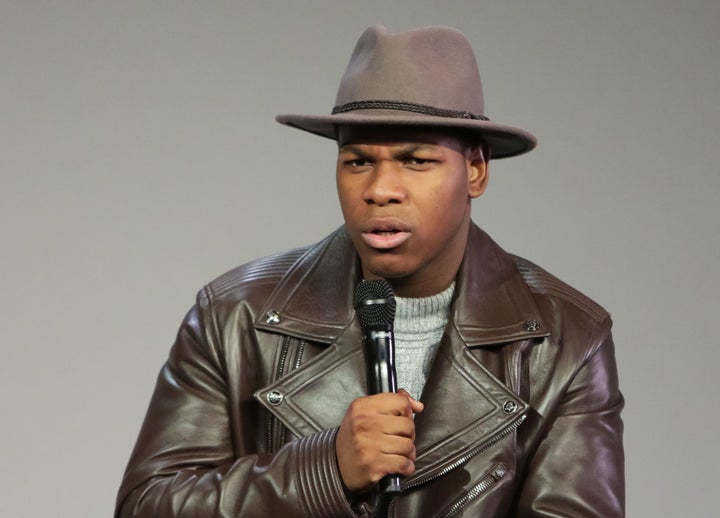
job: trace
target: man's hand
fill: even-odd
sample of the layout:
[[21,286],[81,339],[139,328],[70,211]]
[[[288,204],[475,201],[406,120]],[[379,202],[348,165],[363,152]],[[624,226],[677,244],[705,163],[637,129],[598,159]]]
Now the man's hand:
[[356,399],[350,405],[344,417],[336,439],[336,450],[340,473],[346,488],[352,491],[360,491],[368,489],[379,482],[387,474],[411,475],[415,470],[415,428],[412,414],[423,411],[423,404],[413,399],[403,388],[396,393],[383,393]]

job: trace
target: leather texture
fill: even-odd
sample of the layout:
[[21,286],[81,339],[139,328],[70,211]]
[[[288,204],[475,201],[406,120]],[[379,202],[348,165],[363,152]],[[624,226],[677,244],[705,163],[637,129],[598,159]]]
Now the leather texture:
[[[374,494],[361,495],[348,502],[337,468],[334,445],[336,432],[350,401],[365,394],[365,375],[359,326],[352,305],[353,290],[360,277],[358,259],[343,227],[316,245],[279,254],[238,267],[204,287],[184,321],[162,372],[118,495],[115,517],[366,516],[373,514]],[[392,501],[386,515],[400,517],[471,516],[496,517],[624,517],[624,468],[621,412],[624,402],[619,390],[609,315],[594,302],[528,261],[508,254],[473,224],[457,280],[449,320],[422,397],[426,409],[416,416],[416,474],[402,480],[403,492]]]

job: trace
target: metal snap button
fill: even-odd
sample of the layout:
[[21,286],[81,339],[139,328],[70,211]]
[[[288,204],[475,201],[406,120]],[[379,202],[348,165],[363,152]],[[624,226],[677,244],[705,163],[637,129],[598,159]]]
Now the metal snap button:
[[266,394],[266,399],[269,404],[273,406],[277,406],[281,404],[284,398],[283,394],[277,390],[273,390]]
[[529,332],[533,332],[539,330],[540,326],[539,320],[531,319],[525,321],[523,326],[525,330]]
[[266,312],[265,320],[267,324],[277,324],[281,321],[280,315],[277,311],[273,310]]
[[509,400],[504,403],[503,407],[503,411],[507,414],[509,415],[515,413],[518,409],[518,405],[515,401],[511,400]]

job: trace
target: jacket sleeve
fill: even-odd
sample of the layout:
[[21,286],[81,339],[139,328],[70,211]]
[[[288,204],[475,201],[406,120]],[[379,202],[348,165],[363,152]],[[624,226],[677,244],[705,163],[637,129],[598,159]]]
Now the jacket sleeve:
[[288,443],[272,454],[254,452],[248,446],[259,442],[253,437],[232,437],[239,430],[259,429],[256,425],[233,426],[225,364],[227,359],[218,343],[213,343],[212,324],[203,324],[204,312],[196,307],[188,315],[182,325],[166,365],[161,370],[147,414],[120,488],[115,511],[116,518],[137,517],[177,517],[312,516],[317,517],[354,516],[344,495],[335,457],[335,429],[327,430]]
[[[625,402],[619,390],[614,346],[610,330],[611,322],[609,317],[598,331],[599,338],[591,341],[591,346],[584,350],[589,351],[564,392],[545,428],[546,432],[530,462],[522,491],[518,502],[517,515],[524,517],[590,517],[615,518],[624,516],[625,492],[624,476],[623,425],[620,414]],[[561,354],[560,359],[567,359]]]

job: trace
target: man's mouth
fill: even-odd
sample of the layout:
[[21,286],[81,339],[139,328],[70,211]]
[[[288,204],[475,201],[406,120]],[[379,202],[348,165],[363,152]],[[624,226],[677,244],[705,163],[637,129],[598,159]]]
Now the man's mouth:
[[410,237],[411,233],[407,231],[398,229],[374,229],[366,232],[362,232],[361,236],[366,245],[372,248],[379,249],[390,249],[395,248],[401,245]]

